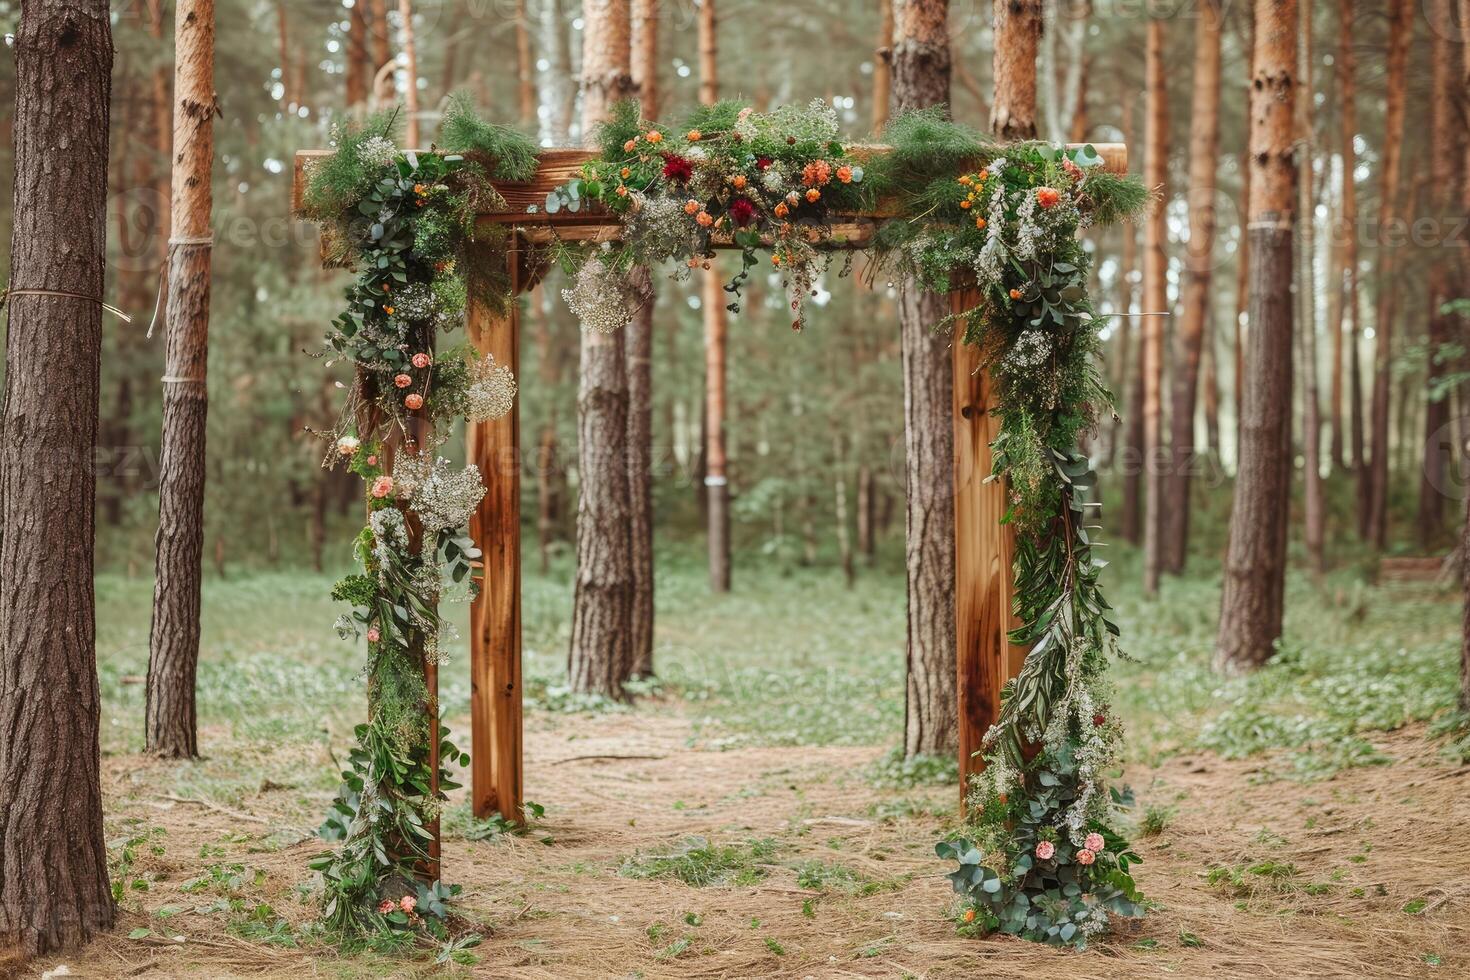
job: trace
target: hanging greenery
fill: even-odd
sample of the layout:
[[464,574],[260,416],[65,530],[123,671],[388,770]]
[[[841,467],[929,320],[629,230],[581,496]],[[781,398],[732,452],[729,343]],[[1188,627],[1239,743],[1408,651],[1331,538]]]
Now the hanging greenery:
[[[957,918],[966,933],[998,930],[1057,945],[1083,946],[1116,915],[1139,916],[1144,909],[1129,870],[1137,859],[1117,828],[1116,812],[1130,800],[1106,784],[1121,738],[1105,676],[1116,638],[1089,537],[1091,470],[1077,442],[1112,402],[1097,370],[1098,323],[1087,294],[1089,259],[1078,231],[1133,216],[1150,198],[1136,179],[1107,173],[1095,151],[1036,142],[1002,146],[929,110],[901,115],[887,128],[884,152],[843,143],[832,108],[820,101],[761,114],[733,101],[699,108],[678,130],[641,119],[634,104],[619,105],[598,135],[599,154],[531,211],[534,216],[606,208],[622,225],[616,243],[559,242],[548,250],[575,280],[563,296],[588,329],[611,331],[626,325],[646,298],[628,284],[630,270],[675,260],[677,276],[708,266],[717,245],[738,248],[742,262],[726,286],[732,311],[763,255],[787,286],[793,329],[803,328],[805,303],[834,256],[867,247],[872,271],[913,278],[933,291],[975,290],[979,302],[940,326],[979,349],[1000,395],[992,479],[1004,481],[1011,499],[1004,521],[1016,528],[1014,643],[1030,647],[1023,668],[1004,688],[1000,719],[984,738],[984,772],[969,789],[968,833],[937,845],[939,856],[956,861]],[[357,431],[340,433],[339,451],[369,483],[374,518],[358,541],[363,574],[343,581],[338,592],[358,607],[341,629],[368,629],[370,714],[328,830],[347,842],[322,862],[332,915],[347,928],[401,927],[385,883],[407,881],[423,857],[424,825],[439,803],[426,797],[427,733],[405,735],[424,696],[417,650],[436,650],[438,582],[462,579],[476,552],[454,523],[478,501],[478,478],[421,469],[411,488],[382,468],[388,431],[416,446],[416,427],[468,411],[473,417],[508,408],[513,380],[466,348],[433,357],[433,330],[457,322],[470,290],[490,304],[509,304],[508,283],[470,270],[503,268],[504,237],[476,239],[474,215],[505,207],[489,179],[528,180],[536,162],[528,140],[478,120],[463,102],[455,102],[442,130],[458,155],[400,153],[373,125],[340,136],[337,153],[315,170],[306,198],[308,215],[332,225],[335,246],[361,270],[328,344],[358,365]],[[432,547],[415,550],[412,530],[420,524]],[[851,215],[876,213],[882,221],[856,224]],[[409,914],[434,898],[421,891]]]
[[428,878],[433,838],[445,791],[456,788],[447,767],[469,761],[449,740],[425,676],[453,629],[439,614],[440,603],[473,594],[472,566],[480,553],[463,529],[485,492],[476,467],[459,468],[434,454],[457,416],[481,422],[510,411],[516,384],[508,369],[464,343],[437,351],[437,334],[460,326],[470,296],[500,309],[509,301],[502,277],[475,274],[487,266],[479,252],[505,240],[477,235],[476,216],[506,207],[489,179],[527,178],[535,167],[535,149],[525,138],[478,121],[463,101],[454,102],[446,119],[456,152],[402,150],[395,144],[394,115],[379,116],[335,134],[336,152],[317,163],[308,176],[303,211],[323,226],[332,258],[357,270],[344,307],[326,335],[326,356],[352,362],[356,379],[341,419],[331,433],[325,465],[345,465],[364,481],[368,519],[352,549],[361,571],[337,582],[332,595],[353,608],[336,622],[343,639],[365,638],[368,721],[358,726],[339,794],[319,833],[338,848],[312,861],[323,882],[323,918],[342,939],[390,946],[447,937],[447,902],[459,890]]

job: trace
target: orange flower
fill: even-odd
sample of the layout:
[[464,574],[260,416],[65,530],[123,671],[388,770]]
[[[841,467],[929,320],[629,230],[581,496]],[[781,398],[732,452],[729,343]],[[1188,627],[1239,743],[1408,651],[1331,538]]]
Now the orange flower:
[[686,263],[688,268],[693,269],[698,267],[699,263],[698,259],[691,258]]
[[737,174],[732,179],[733,186],[738,190],[743,190],[747,184],[747,178],[743,175]]
[[423,407],[423,396],[417,393],[411,393],[405,397],[405,406],[410,410],[416,411]]
[[783,202],[777,204],[774,210],[774,214],[779,218],[784,218],[789,212],[788,206]]
[[846,184],[851,182],[853,177],[853,172],[851,167],[847,165],[841,165],[836,172],[836,176],[840,182]]
[[977,229],[984,229],[987,225],[986,218],[977,216],[975,220],[975,225]]
[[621,178],[626,179],[631,176],[631,168],[627,167],[623,167],[620,171]]
[[817,202],[821,196],[820,190],[815,187],[811,187],[806,193],[806,200],[811,203]]
[[685,202],[684,208],[685,214],[694,215],[700,211],[700,203],[692,199]]
[[384,313],[390,316],[394,314],[395,310],[394,306],[384,306]]
[[623,153],[632,153],[638,146],[638,140],[627,140],[629,141],[623,144]]
[[425,193],[424,184],[415,184],[413,188],[415,194],[422,195]]
[[965,923],[973,923],[976,917],[976,911],[973,909],[967,909],[963,917]]
[[409,387],[412,383],[412,377],[405,373],[401,373],[395,376],[394,381],[395,386],[401,389]]
[[1022,295],[1019,289],[1013,288],[1009,290],[1009,297],[1014,301],[1020,300]]
[[1057,205],[1060,199],[1060,193],[1055,189],[1048,187],[1042,187],[1037,190],[1037,203],[1044,209],[1049,209]]
[[958,183],[962,185],[973,185],[973,180],[967,175],[963,175],[956,179]]
[[663,137],[659,131],[655,130],[651,130],[643,137],[650,143],[655,144],[661,141]]
[[624,197],[628,195],[628,189],[624,185],[620,185],[616,188],[616,192],[618,196]]
[[781,262],[781,258],[779,254],[773,254],[771,258],[772,264],[775,266],[780,266]]
[[703,227],[709,227],[714,223],[714,219],[708,212],[701,210],[696,216],[696,221]]
[[702,137],[701,132],[697,129],[691,129],[685,138],[690,142],[698,142]]
[[972,202],[968,199],[961,201],[959,205],[961,208],[967,210],[971,208]]
[[381,285],[384,292],[391,292],[391,285],[389,282],[385,282]]
[[809,187],[815,187],[824,185],[830,181],[832,173],[831,166],[827,161],[818,159],[810,162],[803,168],[802,181]]

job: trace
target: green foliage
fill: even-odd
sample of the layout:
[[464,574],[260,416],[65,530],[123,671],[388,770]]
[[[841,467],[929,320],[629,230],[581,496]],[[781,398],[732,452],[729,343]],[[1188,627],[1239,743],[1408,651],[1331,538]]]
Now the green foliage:
[[751,886],[768,876],[777,848],[776,842],[770,839],[748,840],[726,845],[716,845],[702,837],[690,837],[681,842],[671,852],[663,854],[636,854],[625,860],[619,871],[622,876],[641,879],[673,878],[693,887],[720,885]]
[[375,156],[364,154],[364,144],[376,140],[396,141],[401,125],[398,109],[378,111],[361,123],[350,122],[335,132],[335,152],[312,163],[307,174],[307,183],[302,196],[302,214],[310,220],[326,223],[336,221],[343,213],[353,207],[381,172],[383,165]]
[[537,168],[538,150],[533,140],[511,128],[487,122],[480,117],[475,108],[472,97],[465,91],[452,93],[447,102],[439,131],[439,142],[449,152],[473,155],[486,165],[487,172],[494,180],[527,181],[533,177]]

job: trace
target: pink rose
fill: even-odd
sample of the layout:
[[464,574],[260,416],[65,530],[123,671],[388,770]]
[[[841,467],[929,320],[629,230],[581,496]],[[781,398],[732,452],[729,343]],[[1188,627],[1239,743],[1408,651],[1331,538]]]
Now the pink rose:
[[367,457],[366,461],[369,466],[376,466],[378,461],[376,454],[374,454]]
[[401,373],[395,376],[394,381],[395,386],[401,389],[408,387],[412,384],[412,380],[411,376],[405,373]]
[[1087,849],[1083,849],[1077,852],[1076,859],[1078,863],[1085,866],[1093,864],[1096,857],[1095,851]]
[[1101,834],[1095,832],[1087,835],[1084,842],[1084,848],[1095,853],[1103,850],[1105,845],[1104,839]]
[[429,354],[421,352],[413,355],[411,362],[414,367],[420,369],[427,368],[431,362]]
[[371,488],[371,493],[373,497],[380,499],[387,497],[392,492],[393,486],[393,480],[391,476],[384,475],[376,478]]
[[378,642],[381,635],[380,631],[377,627],[373,627],[368,630],[366,635],[369,642],[374,643]]
[[400,908],[406,913],[411,913],[416,906],[416,898],[413,896],[405,895],[400,902]]
[[380,902],[377,908],[378,913],[385,915],[391,912],[394,908],[394,903],[389,900],[385,899]]
[[1044,860],[1051,859],[1055,853],[1055,848],[1053,843],[1049,841],[1041,841],[1036,846],[1035,853],[1038,858]]

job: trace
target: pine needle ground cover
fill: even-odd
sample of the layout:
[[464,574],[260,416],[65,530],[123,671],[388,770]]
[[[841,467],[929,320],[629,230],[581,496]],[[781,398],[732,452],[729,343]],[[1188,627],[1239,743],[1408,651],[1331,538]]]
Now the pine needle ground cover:
[[[658,648],[667,679],[634,710],[571,703],[557,691],[564,663],[569,568],[527,577],[528,796],[546,809],[527,835],[506,834],[469,817],[460,790],[448,802],[445,859],[461,870],[462,909],[484,941],[474,949],[441,949],[446,961],[478,959],[477,969],[504,976],[797,976],[839,969],[861,976],[1076,975],[1072,955],[1011,940],[960,938],[942,913],[950,887],[936,872],[931,841],[954,827],[953,763],[901,765],[891,755],[901,715],[902,569],[893,555],[847,590],[835,570],[754,565],[728,601],[707,598],[697,556],[667,548]],[[1453,695],[1457,602],[1428,585],[1370,587],[1347,574],[1320,589],[1294,578],[1286,655],[1250,680],[1221,682],[1206,669],[1218,592],[1206,563],[1174,587],[1166,616],[1134,595],[1133,555],[1118,557],[1117,612],[1136,659],[1118,664],[1118,708],[1133,737],[1120,782],[1134,788],[1133,832],[1154,907],[1138,928],[1103,940],[1090,968],[1099,977],[1207,970],[1224,975],[1433,975],[1470,969],[1455,927],[1463,918],[1470,861],[1460,849],[1424,845],[1454,838],[1467,819],[1466,768],[1431,727]],[[149,583],[105,576],[99,589],[109,854],[125,912],[120,932],[69,963],[74,972],[104,975],[153,963],[161,975],[191,971],[216,976],[414,976],[445,968],[367,953],[345,958],[310,932],[315,910],[302,860],[352,737],[358,658],[319,629],[330,575],[260,574],[206,582],[200,693],[202,760],[165,767],[138,760]],[[457,733],[468,727],[465,652],[446,650],[445,709]]]

